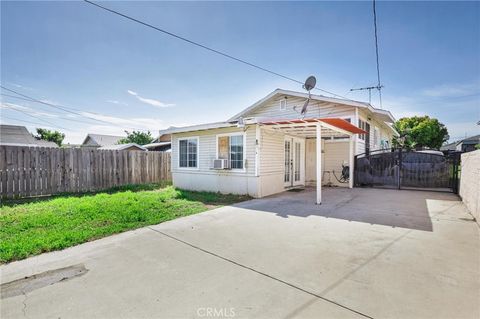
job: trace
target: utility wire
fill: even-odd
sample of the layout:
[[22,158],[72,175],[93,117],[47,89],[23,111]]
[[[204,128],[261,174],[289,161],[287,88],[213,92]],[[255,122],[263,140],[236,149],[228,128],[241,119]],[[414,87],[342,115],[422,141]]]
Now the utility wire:
[[[0,95],[12,98],[14,98],[31,102],[39,103],[37,101],[21,97],[11,95],[2,93]],[[62,120],[66,120],[74,122],[89,124],[94,124],[94,123],[77,119],[62,117],[61,118]],[[102,114],[97,114],[100,115]],[[58,114],[57,112],[56,114]]]
[[[82,117],[99,122],[113,126],[123,129],[127,128],[128,129],[144,131],[150,131],[146,129],[127,127],[120,126],[114,123],[97,119],[90,117],[78,112],[84,112],[84,111],[77,109],[67,107],[53,104],[39,100],[11,89],[5,87],[0,85],[1,88],[7,91],[11,92],[20,96],[20,97],[15,96],[2,93],[1,95],[21,99],[32,102],[38,103],[58,109]],[[88,113],[97,114],[95,115],[106,116],[101,114],[92,112],[86,112]],[[80,121],[84,123],[93,124],[87,122]],[[62,118],[65,119],[67,118]],[[73,119],[68,119],[71,120]]]
[[382,107],[382,97],[381,90],[382,86],[381,85],[380,74],[379,59],[378,44],[377,27],[376,6],[376,0],[373,0],[373,5],[374,25],[375,44],[376,54],[376,58],[377,78],[377,86],[379,94],[379,100],[381,109]]
[[[183,37],[176,34],[160,28],[148,23],[114,10],[103,6],[91,1],[87,0],[82,0],[89,4],[119,16],[160,32],[183,41],[193,45],[230,59],[244,64],[257,69],[302,85],[305,83],[293,78],[271,70],[236,57],[221,51],[212,48],[205,45]],[[337,94],[317,87],[313,88],[325,93],[347,100],[357,102]]]
[[54,127],[59,128],[64,130],[68,130],[68,129],[53,123],[36,116],[33,115],[27,112],[20,110],[16,108],[11,107],[7,105],[2,106],[12,110],[19,112],[36,119],[46,123],[53,126]]
[[97,119],[84,115],[75,111],[73,111],[68,108],[58,105],[56,105],[36,99],[26,95],[0,85],[1,88],[7,91],[14,93],[27,99],[32,102],[34,102],[49,106],[63,111],[93,120],[111,125],[112,123]]
[[[46,126],[47,125],[37,122],[29,121],[21,119],[11,117],[3,115],[1,116],[2,120],[4,119],[8,119],[10,120],[22,122],[32,124],[44,126]],[[57,128],[55,127],[54,127],[49,125],[46,127]]]

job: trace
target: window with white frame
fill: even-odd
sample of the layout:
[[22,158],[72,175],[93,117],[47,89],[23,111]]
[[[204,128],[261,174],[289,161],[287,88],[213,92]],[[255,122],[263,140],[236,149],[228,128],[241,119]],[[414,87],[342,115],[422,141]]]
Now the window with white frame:
[[284,111],[285,110],[287,109],[287,100],[288,99],[284,98],[280,100],[280,110]]
[[196,137],[194,138],[187,138],[179,140],[179,168],[198,168],[198,138]]
[[230,169],[244,169],[244,134],[233,134],[231,135],[217,136],[217,159],[228,159],[230,163]]
[[[367,128],[366,122],[360,119],[358,121],[358,127],[363,130],[366,130]],[[359,139],[364,140],[365,140],[366,136],[366,134],[359,134]]]

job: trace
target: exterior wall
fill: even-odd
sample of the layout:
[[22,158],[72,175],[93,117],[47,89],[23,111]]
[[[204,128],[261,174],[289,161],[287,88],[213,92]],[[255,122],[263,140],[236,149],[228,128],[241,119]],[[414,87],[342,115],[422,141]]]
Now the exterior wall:
[[[244,194],[248,194],[254,197],[258,197],[258,192],[257,188],[258,179],[255,175],[255,170],[256,126],[250,125],[243,129],[234,127],[172,134],[172,161],[171,165],[173,182],[174,186],[184,189],[203,191],[211,191],[225,193]],[[213,161],[216,157],[217,149],[217,134],[240,133],[245,133],[245,147],[244,170],[213,170]],[[199,141],[198,148],[198,168],[179,168],[179,155],[178,148],[180,139],[186,137],[198,137]]]
[[[366,110],[359,110],[359,118],[364,121],[370,124],[370,150],[376,150],[381,149],[380,142],[382,140],[388,140],[391,147],[392,144],[393,134],[391,129],[384,123],[375,119],[373,115],[369,115]],[[357,137],[357,143],[356,154],[360,154],[365,153],[365,141]],[[374,145],[374,135],[375,127],[377,127],[379,131],[379,136],[378,145]],[[358,119],[356,123],[352,123],[358,126]]]
[[[255,117],[278,118],[300,118],[300,111],[306,99],[304,98],[289,96],[287,100],[287,106],[285,110],[280,110],[280,100],[284,100],[284,96],[278,96],[267,101],[256,109],[244,116],[247,117]],[[311,101],[308,107],[306,118],[313,117],[353,117],[355,108],[351,106],[349,106],[331,103],[324,103],[317,101]],[[296,105],[297,110],[293,110]]]
[[264,128],[262,128],[259,142],[260,150],[259,172],[260,178],[259,191],[261,197],[266,196],[283,191],[284,189],[284,140],[285,136],[283,133]]
[[[322,174],[323,178],[322,185],[330,185],[344,187],[348,187],[348,183],[341,183],[335,178],[334,174],[340,179],[342,168],[342,163],[345,162],[348,166],[349,160],[349,140],[322,140]],[[306,142],[306,185],[316,185],[316,139],[308,139]]]
[[476,222],[480,224],[480,150],[471,152],[465,153],[461,155],[461,166],[460,189],[460,195],[463,201],[472,215],[476,218]]

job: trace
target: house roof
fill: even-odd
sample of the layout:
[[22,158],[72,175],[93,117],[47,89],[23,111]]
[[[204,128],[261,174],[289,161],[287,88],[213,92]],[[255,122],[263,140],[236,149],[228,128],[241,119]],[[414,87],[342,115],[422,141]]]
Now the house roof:
[[0,125],[0,145],[22,146],[45,147],[53,147],[57,148],[58,146],[56,143],[48,141],[36,139],[24,126],[8,125]]
[[461,144],[475,144],[480,143],[480,135],[475,135],[459,141],[456,144],[456,145]]
[[264,120],[259,122],[260,124],[272,127],[273,128],[282,130],[286,133],[294,133],[297,135],[305,137],[316,137],[317,123],[322,123],[321,129],[322,131],[322,136],[337,136],[357,134],[363,134],[368,132],[363,130],[343,119],[339,118],[309,118],[307,119],[274,120]]
[[124,150],[133,147],[138,149],[139,150],[143,151],[147,151],[147,148],[135,143],[129,143],[125,144],[120,144],[101,146],[103,147],[97,148],[100,150]]
[[151,143],[143,145],[143,147],[147,148],[148,149],[157,147],[162,146],[171,145],[171,142],[154,142],[156,143]]
[[94,134],[88,133],[82,144],[83,145],[84,144],[90,139],[96,144],[99,146],[103,146],[119,144],[117,143],[122,139],[126,137],[124,136],[114,136],[110,135]]
[[[371,104],[363,102],[345,99],[334,98],[318,95],[311,94],[310,97],[313,101],[314,100],[333,103],[346,105],[363,108],[367,109],[374,114],[379,117],[379,119],[387,123],[391,123],[395,122],[395,118],[393,116],[389,111],[373,107]],[[268,95],[234,116],[227,121],[228,122],[233,121],[245,116],[245,115],[258,108],[266,101],[278,95],[286,95],[300,97],[307,99],[310,96],[306,93],[293,91],[281,89],[276,89]]]

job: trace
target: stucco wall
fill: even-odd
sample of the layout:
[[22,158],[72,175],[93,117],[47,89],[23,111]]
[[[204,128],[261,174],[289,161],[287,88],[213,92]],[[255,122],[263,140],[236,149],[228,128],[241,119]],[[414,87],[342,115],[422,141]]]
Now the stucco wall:
[[477,223],[480,223],[480,150],[471,152],[465,153],[461,155],[461,168],[460,191],[460,196],[472,215],[476,218]]

